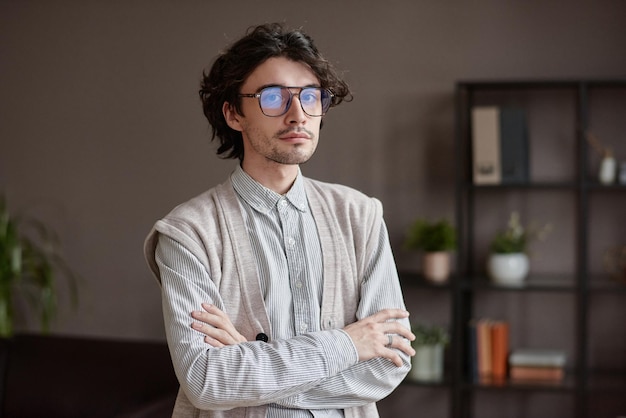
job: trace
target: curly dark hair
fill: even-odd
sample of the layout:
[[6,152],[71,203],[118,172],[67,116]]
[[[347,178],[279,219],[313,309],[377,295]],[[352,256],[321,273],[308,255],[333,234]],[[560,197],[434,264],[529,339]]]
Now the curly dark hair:
[[240,89],[247,78],[257,67],[269,58],[276,57],[284,57],[294,61],[307,64],[319,80],[321,87],[331,90],[333,94],[331,106],[336,106],[343,101],[350,101],[352,97],[349,87],[340,77],[329,61],[320,54],[311,37],[300,30],[288,30],[278,23],[271,23],[250,28],[244,37],[237,41],[226,51],[218,55],[208,74],[204,72],[199,93],[203,107],[203,111],[213,129],[212,140],[218,137],[221,143],[216,153],[224,158],[238,158],[242,161],[244,152],[242,135],[228,126],[222,112],[224,102],[231,104],[238,113],[243,115],[241,107]]

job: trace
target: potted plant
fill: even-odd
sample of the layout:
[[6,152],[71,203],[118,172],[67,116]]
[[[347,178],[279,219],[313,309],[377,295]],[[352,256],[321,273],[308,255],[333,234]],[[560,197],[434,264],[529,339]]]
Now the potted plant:
[[514,211],[510,215],[507,225],[505,229],[497,233],[491,243],[489,256],[487,262],[487,271],[491,279],[497,284],[509,286],[518,286],[522,284],[527,276],[529,271],[529,260],[527,250],[529,242],[533,239],[538,239],[543,240],[552,227],[548,224],[538,229],[523,226],[521,222],[519,213]]
[[419,250],[423,251],[423,274],[426,279],[436,283],[442,283],[448,280],[450,272],[450,252],[456,248],[456,229],[446,220],[441,220],[433,222],[423,219],[417,219],[410,227],[405,242],[405,247],[412,250]]
[[40,221],[31,218],[19,217],[11,217],[4,197],[0,195],[0,338],[7,338],[12,336],[14,331],[14,297],[17,292],[21,293],[30,304],[36,312],[43,332],[48,332],[52,320],[55,316],[57,304],[56,287],[56,279],[59,273],[67,278],[72,302],[76,304],[77,298],[76,277],[70,269],[59,251],[59,241],[53,230]]
[[21,293],[37,313],[40,321],[42,332],[49,332],[50,324],[56,313],[57,300],[56,295],[56,281],[57,273],[62,273],[68,280],[72,302],[76,305],[77,297],[76,278],[60,254],[58,238],[51,229],[38,220],[20,217],[12,217],[8,210],[4,197],[0,194],[0,411],[3,407],[3,396],[7,369],[14,330],[14,295]]
[[416,337],[412,344],[416,352],[412,362],[412,368],[409,374],[409,378],[416,381],[429,382],[440,382],[443,378],[444,349],[448,345],[450,338],[447,329],[442,326],[422,324],[417,324],[412,326],[412,331]]

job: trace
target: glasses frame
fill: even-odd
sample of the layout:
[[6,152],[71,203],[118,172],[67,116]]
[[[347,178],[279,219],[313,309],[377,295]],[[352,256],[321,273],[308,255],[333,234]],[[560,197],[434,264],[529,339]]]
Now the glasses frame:
[[[286,114],[289,110],[292,104],[294,96],[297,96],[301,108],[305,114],[311,117],[321,117],[325,115],[332,105],[332,99],[334,95],[330,89],[317,86],[307,86],[303,87],[291,86],[272,85],[270,86],[266,86],[260,89],[257,93],[247,94],[238,94],[238,97],[247,98],[257,98],[260,110],[266,117],[280,117]],[[281,114],[275,115],[269,115],[265,113],[261,104],[261,96],[265,89],[276,88],[286,89],[289,93],[289,98],[284,110]],[[300,93],[306,89],[314,89],[327,92],[329,99],[328,109],[324,110],[324,106],[322,101],[322,109],[323,113],[320,115],[312,115],[305,110],[300,99]],[[292,92],[293,89],[298,89],[297,93]]]

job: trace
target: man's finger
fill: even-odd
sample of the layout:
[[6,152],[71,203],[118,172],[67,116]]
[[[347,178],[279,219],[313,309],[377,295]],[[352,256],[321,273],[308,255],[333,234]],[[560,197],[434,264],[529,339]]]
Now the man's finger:
[[389,309],[384,309],[374,314],[369,317],[371,319],[375,322],[379,322],[380,323],[388,321],[392,319],[403,319],[409,317],[409,312],[403,309],[391,308],[387,308]]

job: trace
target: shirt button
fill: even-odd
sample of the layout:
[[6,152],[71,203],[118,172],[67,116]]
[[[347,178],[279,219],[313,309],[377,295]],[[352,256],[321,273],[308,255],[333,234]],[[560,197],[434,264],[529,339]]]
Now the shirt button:
[[308,327],[306,323],[302,323],[300,326],[300,331],[302,332],[306,331]]
[[295,245],[295,241],[294,238],[290,237],[287,240],[287,242],[289,246],[293,246]]
[[298,280],[296,283],[296,287],[299,289],[302,288],[303,284],[302,285],[302,281]]

